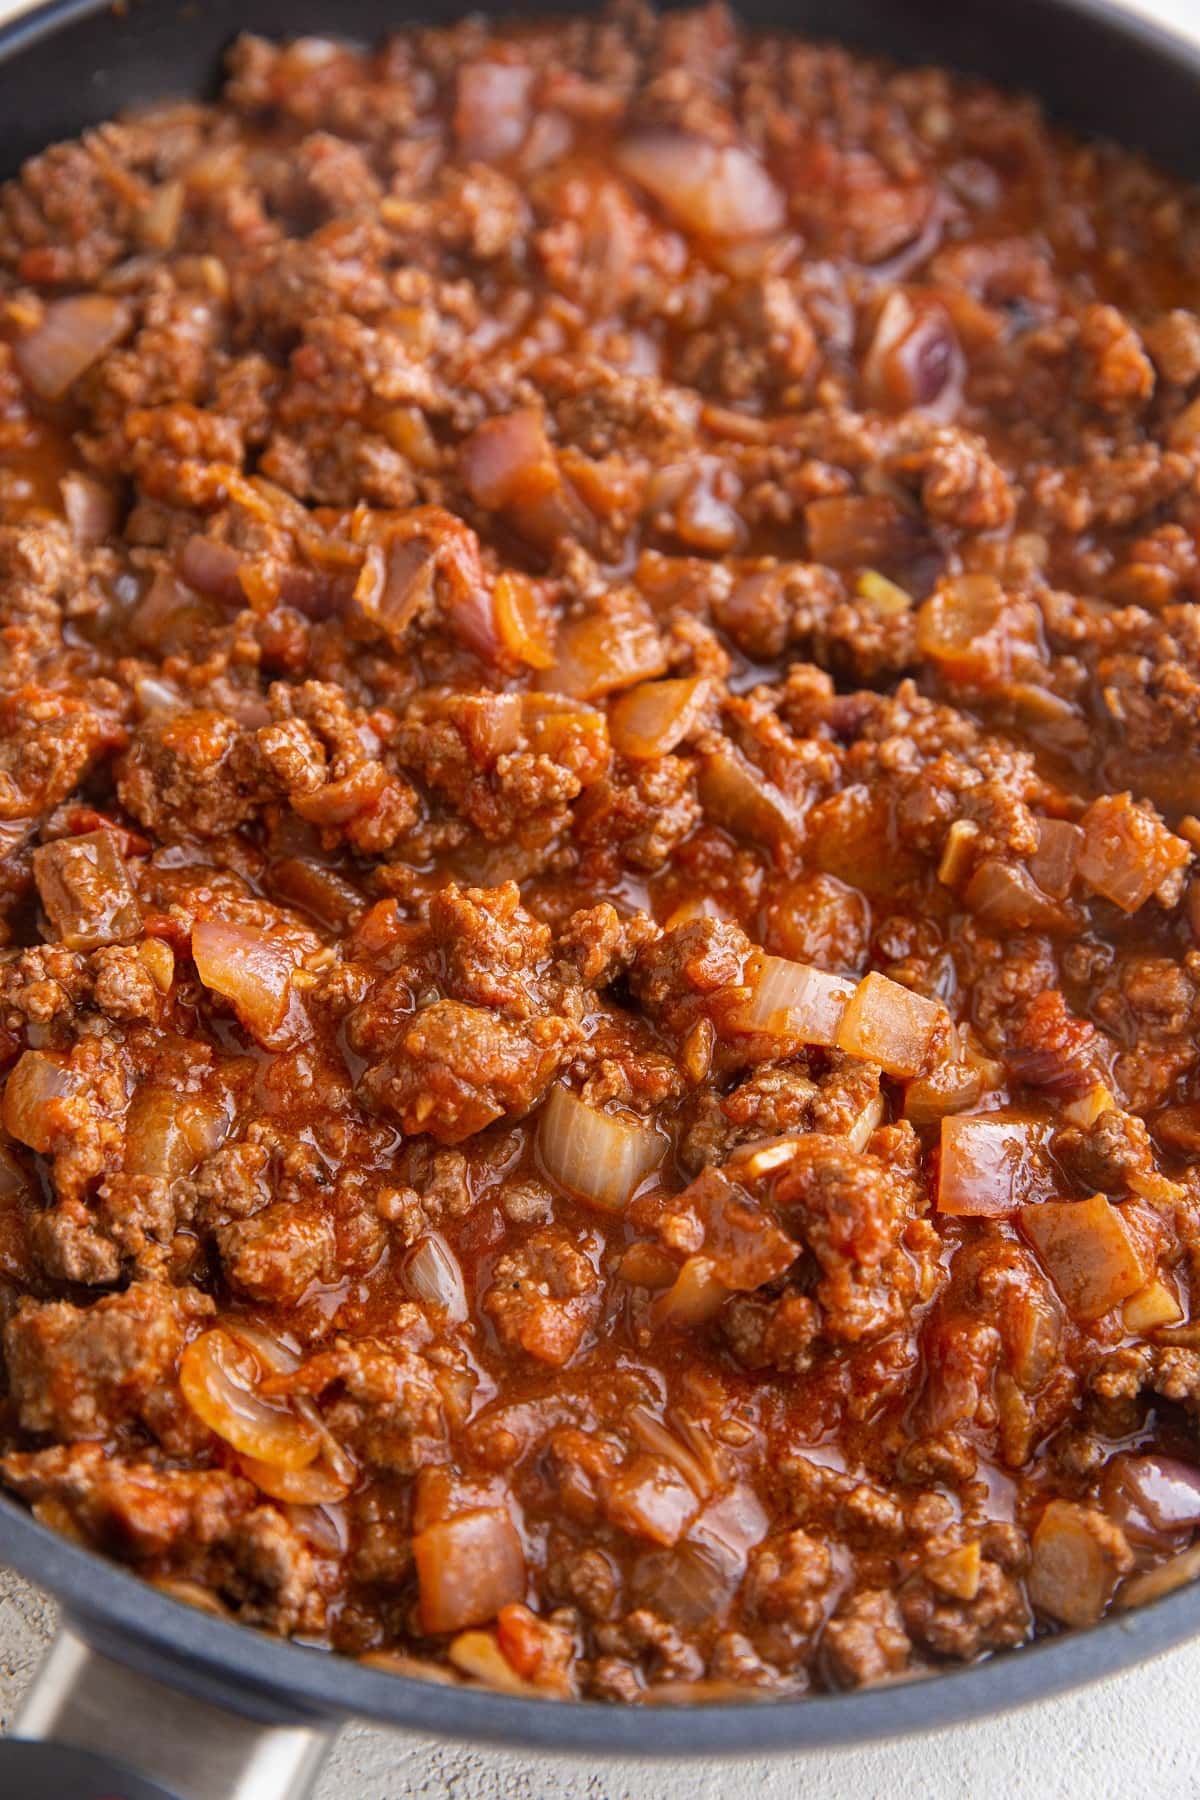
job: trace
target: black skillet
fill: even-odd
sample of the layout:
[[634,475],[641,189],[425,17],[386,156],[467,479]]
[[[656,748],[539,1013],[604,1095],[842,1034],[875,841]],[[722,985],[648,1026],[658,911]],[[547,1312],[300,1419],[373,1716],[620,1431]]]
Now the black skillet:
[[[67,1800],[136,1800],[168,1789],[185,1800],[296,1800],[308,1791],[339,1722],[354,1714],[426,1733],[540,1749],[631,1755],[721,1756],[850,1744],[981,1718],[1123,1670],[1200,1633],[1200,1584],[1102,1624],[944,1675],[830,1698],[635,1709],[534,1701],[395,1676],[222,1622],[168,1598],[116,1566],[57,1537],[9,1499],[0,1498],[0,1559],[57,1597],[68,1622],[16,1724],[19,1733],[39,1743],[0,1745],[0,1794]],[[1035,93],[1061,122],[1145,149],[1181,174],[1200,179],[1200,50],[1102,0],[789,0],[740,0],[744,16],[917,62],[936,62]],[[138,102],[211,90],[224,48],[238,31],[373,38],[415,17],[432,23],[465,10],[453,0],[428,0],[411,14],[389,0],[166,0],[51,0],[0,30],[0,173],[11,173],[24,157]],[[524,0],[523,11],[577,10],[586,0]],[[107,1754],[111,1763],[60,1749],[64,1743]]]

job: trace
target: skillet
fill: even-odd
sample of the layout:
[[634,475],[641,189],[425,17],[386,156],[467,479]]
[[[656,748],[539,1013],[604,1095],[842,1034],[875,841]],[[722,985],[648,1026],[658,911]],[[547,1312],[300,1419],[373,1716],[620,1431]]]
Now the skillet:
[[[298,1800],[309,1792],[340,1721],[356,1713],[396,1727],[528,1748],[635,1755],[723,1755],[844,1745],[977,1719],[1121,1671],[1200,1633],[1200,1586],[1187,1587],[1140,1611],[945,1675],[823,1698],[635,1709],[540,1701],[425,1682],[268,1637],[197,1612],[44,1528],[13,1501],[0,1497],[0,1559],[59,1598],[66,1621],[15,1726],[24,1743],[0,1744],[0,1792],[65,1800],[174,1795],[183,1800]],[[1200,179],[1200,141],[1193,126],[1200,100],[1200,51],[1100,0],[842,0],[835,10],[817,0],[791,0],[785,22],[794,29],[913,62],[935,62],[1035,93],[1058,122],[1142,148],[1181,175]],[[7,175],[34,152],[141,101],[207,92],[214,84],[223,49],[240,29],[292,36],[318,32],[371,39],[408,21],[386,0],[126,0],[118,11],[102,0],[49,0],[0,29],[0,173]],[[424,0],[419,17],[440,22],[462,10],[455,0]],[[749,22],[781,24],[778,11],[759,0],[738,7]],[[576,11],[581,0],[538,0],[537,11]]]

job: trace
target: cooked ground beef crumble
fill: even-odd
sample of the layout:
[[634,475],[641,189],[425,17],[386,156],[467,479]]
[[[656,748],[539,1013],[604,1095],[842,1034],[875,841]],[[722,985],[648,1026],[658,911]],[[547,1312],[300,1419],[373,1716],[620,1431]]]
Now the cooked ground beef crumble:
[[4,1357],[0,1473],[41,1518],[197,1604],[355,1656],[541,1694],[622,1701],[861,1685],[987,1654],[1151,1597],[1194,1572],[1200,1387],[1200,880],[1200,203],[1130,154],[1063,138],[1023,98],[790,38],[745,34],[721,6],[659,16],[624,2],[600,17],[403,32],[375,50],[241,39],[219,102],[154,108],[45,151],[0,193],[0,1072],[0,1300]]

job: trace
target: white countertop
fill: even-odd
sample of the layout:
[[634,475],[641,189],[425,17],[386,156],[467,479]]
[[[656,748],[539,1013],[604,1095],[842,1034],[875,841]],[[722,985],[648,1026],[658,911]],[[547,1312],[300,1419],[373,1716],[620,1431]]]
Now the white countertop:
[[[773,1759],[640,1764],[498,1753],[353,1724],[343,1731],[317,1790],[316,1800],[560,1800],[791,1800],[957,1800],[1106,1800],[1110,1796],[1152,1794],[1155,1800],[1194,1800],[1200,1792],[1200,1649],[1200,1642],[1082,1692],[994,1720],[890,1745]],[[0,1730],[6,1726],[52,1632],[53,1610],[35,1590],[0,1569]],[[1200,38],[1200,0],[1127,0],[1130,6]],[[0,19],[20,8],[0,0]]]

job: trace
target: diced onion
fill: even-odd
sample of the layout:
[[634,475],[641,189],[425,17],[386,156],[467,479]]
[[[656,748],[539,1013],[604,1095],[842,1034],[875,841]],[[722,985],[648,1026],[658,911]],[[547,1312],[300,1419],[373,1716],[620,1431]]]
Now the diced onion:
[[694,1490],[677,1468],[674,1461],[651,1454],[640,1454],[629,1465],[619,1471],[606,1488],[604,1499],[606,1513],[611,1523],[627,1533],[667,1548],[673,1547],[687,1531],[700,1510],[700,1501]]
[[[704,1499],[710,1497],[714,1489],[719,1471],[712,1466],[706,1468],[678,1436],[643,1405],[630,1409],[629,1423],[634,1435],[643,1448],[673,1463],[697,1495]],[[716,1460],[710,1457],[710,1465]]]
[[963,902],[967,909],[990,924],[1021,929],[1053,926],[1062,920],[1062,911],[1039,886],[1027,868],[998,857],[988,857],[977,865],[963,893]]
[[9,1075],[4,1092],[2,1115],[4,1128],[12,1138],[43,1154],[51,1153],[58,1131],[58,1102],[72,1097],[78,1090],[79,1078],[65,1061],[56,1056],[31,1049],[24,1052]]
[[700,758],[698,773],[698,793],[707,818],[739,839],[766,845],[777,853],[796,843],[804,831],[803,811],[732,744],[723,743]]
[[430,1633],[452,1632],[491,1621],[503,1606],[525,1599],[526,1569],[522,1544],[511,1518],[504,1508],[482,1508],[430,1525],[414,1537],[412,1547],[418,1578],[420,1616],[423,1629]]
[[885,566],[908,560],[921,538],[915,522],[891,499],[882,495],[867,494],[861,495],[837,495],[810,501],[803,511],[811,560],[836,568]]
[[228,1117],[221,1107],[210,1101],[180,1094],[167,1086],[144,1084],[134,1092],[125,1120],[124,1173],[171,1181],[189,1175],[203,1157],[218,1146],[228,1129]]
[[616,146],[615,159],[621,170],[648,191],[673,221],[700,235],[731,239],[749,238],[778,230],[786,220],[785,197],[761,162],[742,146],[718,146],[694,134],[667,127],[651,127],[632,133]]
[[226,542],[195,534],[187,540],[178,558],[177,567],[179,575],[189,586],[239,608],[246,604],[246,596],[239,578],[244,559],[242,553]]
[[1142,1334],[1161,1327],[1179,1323],[1183,1317],[1183,1310],[1177,1297],[1162,1279],[1155,1278],[1125,1300],[1122,1310],[1122,1317],[1127,1332]]
[[1191,853],[1187,843],[1170,832],[1150,809],[1135,803],[1129,794],[1099,796],[1088,809],[1082,821],[1083,839],[1078,858],[1078,873],[1097,892],[1127,913],[1135,912],[1189,861]]
[[1200,1544],[1194,1544],[1185,1551],[1154,1568],[1134,1574],[1123,1583],[1116,1602],[1126,1609],[1150,1603],[1194,1580],[1200,1573]]
[[103,829],[75,837],[59,838],[40,846],[32,855],[34,875],[44,910],[60,941],[75,950],[90,950],[100,946],[129,940],[141,934],[142,915],[115,833]]
[[457,1258],[440,1233],[429,1232],[421,1238],[404,1259],[403,1276],[406,1287],[417,1299],[440,1309],[449,1324],[461,1324],[468,1318],[468,1308],[462,1270]]
[[832,1048],[836,1042],[842,1014],[855,991],[855,982],[791,960],[762,953],[754,956],[747,965],[745,979],[751,990],[749,998],[738,1014],[735,1028],[780,1037],[795,1037],[808,1044]]
[[268,941],[260,930],[213,918],[195,923],[190,941],[197,971],[204,986],[230,1000],[241,1023],[261,1043],[270,1046],[288,1019],[292,1003],[293,960],[287,950]]
[[1051,818],[1041,818],[1038,822],[1039,838],[1037,848],[1029,860],[1030,873],[1044,893],[1061,900],[1069,893],[1075,875],[1084,834],[1080,826],[1067,821]]
[[607,607],[593,609],[568,622],[560,629],[553,666],[539,673],[538,686],[545,691],[584,700],[595,699],[664,674],[667,666],[666,653],[652,614],[640,597],[618,594],[610,596]]
[[642,683],[621,695],[612,706],[609,717],[610,738],[617,753],[636,760],[651,760],[668,754],[695,728],[707,701],[710,684],[703,678],[682,678]]
[[1101,1617],[1111,1597],[1120,1569],[1106,1552],[1099,1534],[1089,1527],[1088,1510],[1068,1501],[1052,1500],[1045,1509],[1032,1537],[1032,1558],[1028,1581],[1029,1597],[1037,1610],[1068,1626],[1083,1627],[1094,1624]]
[[188,1404],[207,1426],[240,1453],[283,1470],[301,1470],[314,1460],[321,1445],[320,1433],[286,1404],[267,1400],[255,1391],[256,1360],[225,1331],[216,1326],[191,1342],[182,1353],[179,1373],[180,1387]]
[[1006,671],[1011,649],[1003,627],[1005,604],[1004,591],[994,577],[975,573],[944,579],[917,612],[917,646],[920,653],[934,662],[946,679],[977,684],[995,680]]
[[942,1008],[935,1003],[874,971],[859,984],[841,1014],[835,1038],[836,1046],[849,1054],[877,1063],[889,1074],[912,1078],[920,1073],[928,1057],[937,1032],[945,1016]]
[[471,1629],[459,1633],[447,1647],[447,1658],[458,1671],[472,1680],[506,1693],[529,1695],[536,1694],[538,1690],[516,1672],[504,1654],[495,1634],[490,1631]]
[[293,1505],[318,1506],[332,1504],[346,1498],[351,1490],[350,1484],[341,1478],[320,1458],[299,1469],[283,1469],[273,1464],[244,1455],[239,1458],[239,1468],[260,1490],[271,1498]]
[[1010,1213],[1031,1200],[1053,1192],[1053,1179],[1044,1150],[1052,1128],[1046,1121],[993,1114],[978,1116],[954,1116],[942,1118],[936,1206],[940,1213],[955,1216],[992,1216]]
[[76,543],[84,549],[100,545],[115,528],[117,517],[117,500],[112,490],[94,478],[79,471],[72,471],[61,478],[60,485],[64,512]]
[[530,122],[530,95],[536,72],[528,64],[502,62],[488,59],[462,63],[457,70],[456,97],[453,125],[460,152],[465,159],[492,162],[519,149]]
[[1024,1206],[1019,1222],[1069,1311],[1079,1322],[1090,1323],[1145,1286],[1152,1272],[1141,1244],[1132,1234],[1121,1211],[1099,1193],[1085,1200]]
[[1158,1454],[1117,1456],[1105,1468],[1101,1489],[1107,1509],[1130,1538],[1161,1549],[1177,1547],[1179,1534],[1200,1526],[1200,1468],[1179,1458]]
[[540,1117],[537,1148],[544,1168],[555,1182],[605,1212],[621,1212],[639,1184],[664,1158],[667,1146],[664,1137],[640,1120],[614,1115],[591,1106],[560,1084],[552,1090]]
[[741,1569],[709,1542],[694,1542],[694,1535],[671,1548],[648,1551],[638,1558],[632,1573],[633,1596],[639,1606],[650,1608],[656,1615],[687,1631],[702,1627],[724,1612],[739,1582]]
[[124,337],[133,320],[127,303],[110,295],[91,293],[68,297],[49,304],[39,325],[16,343],[14,353],[18,368],[31,389],[42,399],[55,401],[63,398],[75,380]]
[[496,577],[494,602],[495,622],[502,647],[519,662],[530,668],[542,670],[553,666],[554,658],[546,623],[541,614],[534,586],[528,577],[516,571],[503,571]]

